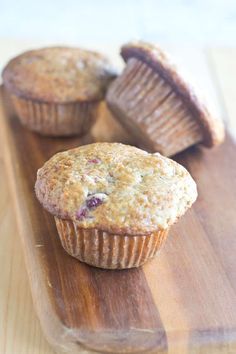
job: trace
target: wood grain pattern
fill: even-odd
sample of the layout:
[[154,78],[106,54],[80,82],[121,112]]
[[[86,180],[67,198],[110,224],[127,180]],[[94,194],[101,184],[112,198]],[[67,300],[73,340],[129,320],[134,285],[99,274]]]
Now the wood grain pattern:
[[[5,146],[12,147],[7,152],[6,157],[15,178],[10,180],[18,182],[14,186],[18,202],[18,213],[22,239],[24,239],[24,249],[31,267],[27,266],[30,276],[34,281],[34,300],[45,329],[46,322],[53,334],[47,333],[51,339],[63,335],[61,344],[68,346],[72,343],[71,353],[79,348],[78,342],[84,342],[79,351],[83,352],[83,346],[105,353],[104,343],[108,343],[110,352],[115,352],[120,344],[116,335],[124,336],[124,345],[133,338],[135,342],[130,350],[134,352],[142,349],[140,343],[146,346],[147,352],[163,350],[174,353],[200,353],[235,352],[236,331],[235,274],[235,236],[236,222],[234,221],[236,176],[234,163],[235,149],[230,137],[225,145],[211,153],[195,148],[177,158],[188,167],[198,182],[200,195],[195,207],[173,229],[165,248],[158,258],[139,270],[124,271],[118,272],[97,270],[78,263],[64,253],[59,243],[51,217],[30,197],[25,200],[26,195],[32,196],[32,188],[34,181],[33,171],[45,159],[56,151],[62,150],[67,146],[77,144],[76,139],[65,141],[54,140],[49,143],[47,138],[42,145],[38,137],[20,127],[16,118],[11,115],[10,126],[4,121],[7,134],[4,134]],[[113,121],[108,132],[110,139],[119,140],[123,138],[123,132],[113,128]],[[102,124],[99,131],[95,131],[97,137],[104,138]],[[44,318],[42,313],[46,308],[52,316]],[[43,274],[39,274],[38,264],[44,265]],[[94,136],[88,136],[82,142],[94,140]],[[76,325],[84,330],[80,332],[74,330]],[[48,299],[53,302],[46,304],[41,298]],[[93,334],[99,329],[99,336]],[[85,317],[83,310],[88,307]],[[25,174],[22,179],[22,166]],[[33,153],[36,148],[39,154]],[[91,331],[83,331],[88,329],[88,324]],[[67,293],[68,288],[72,296]]]
[[32,302],[32,298],[29,287],[29,280],[26,272],[25,263],[23,257],[22,247],[18,233],[18,229],[15,221],[15,217],[13,201],[9,192],[7,175],[6,175],[2,158],[3,153],[1,148],[0,157],[0,191],[1,195],[0,202],[0,213],[1,217],[0,230],[0,258],[1,262],[0,283],[0,354],[51,354],[55,353],[42,334],[39,322],[34,310]]
[[[136,269],[126,275],[121,272],[110,272],[92,268],[75,260],[67,255],[61,247],[52,215],[43,210],[34,196],[33,192],[36,172],[40,165],[54,153],[95,139],[89,135],[82,140],[76,139],[56,139],[42,138],[24,129],[13,114],[9,113],[3,123],[5,146],[5,153],[12,189],[16,203],[18,221],[26,259],[26,264],[30,279],[35,306],[46,336],[58,351],[63,351],[65,347],[70,352],[82,351],[87,348],[101,352],[107,352],[114,353],[118,351],[133,352],[152,351],[153,347],[160,350],[166,347],[165,334],[161,320],[142,271]],[[107,133],[102,129],[106,135],[113,133],[110,129]],[[16,135],[11,135],[14,130]]]

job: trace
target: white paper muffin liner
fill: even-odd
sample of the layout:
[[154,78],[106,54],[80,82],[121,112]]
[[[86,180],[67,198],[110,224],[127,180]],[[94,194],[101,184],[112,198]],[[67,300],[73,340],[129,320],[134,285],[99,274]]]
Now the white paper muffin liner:
[[150,258],[154,257],[163,244],[168,234],[168,229],[156,232],[148,235],[138,236],[112,234],[98,229],[87,229],[79,228],[76,222],[55,217],[55,221],[63,248],[72,256],[83,262],[96,267],[108,269],[121,269],[137,267],[143,264]]
[[38,102],[33,100],[21,98],[13,94],[11,97],[16,112],[22,124],[31,130],[47,136],[59,136],[82,135],[86,133],[94,123],[96,119],[99,103],[97,102],[77,102],[61,104],[57,103],[48,103]]
[[113,82],[108,90],[107,99],[108,106],[114,114],[123,125],[131,134],[135,135],[139,142],[148,149],[158,151],[164,155],[169,156],[173,155],[203,140],[203,135],[201,127],[199,123],[191,113],[179,96],[174,92],[172,88],[162,77],[146,64],[135,58],[129,59],[126,67],[120,77]]

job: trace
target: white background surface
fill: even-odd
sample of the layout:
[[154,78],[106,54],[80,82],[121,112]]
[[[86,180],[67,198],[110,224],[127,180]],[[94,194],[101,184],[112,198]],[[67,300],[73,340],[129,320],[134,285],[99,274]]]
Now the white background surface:
[[36,38],[50,41],[82,43],[87,45],[96,42],[111,42],[119,44],[132,38],[142,38],[148,40],[162,42],[181,42],[194,44],[229,45],[236,45],[236,0],[129,0],[42,0],[38,1],[30,0],[0,0],[0,36],[29,39]]
[[[191,82],[200,88],[201,95],[206,97],[214,111],[218,108],[217,99],[213,89],[208,91],[212,85],[208,83],[207,68],[203,70],[200,76],[195,77],[196,69],[189,60],[188,51],[196,51],[196,56],[199,56],[198,48],[203,46],[236,46],[236,0],[123,0],[42,0],[38,1],[30,0],[0,0],[0,72],[9,59],[23,51],[40,46],[55,44],[64,44],[80,46],[111,53],[113,62],[118,66],[122,64],[118,54],[120,45],[132,39],[141,39],[157,43],[171,52],[176,62],[181,65]],[[199,61],[203,62],[205,58],[199,57]],[[182,51],[176,50],[180,47]]]

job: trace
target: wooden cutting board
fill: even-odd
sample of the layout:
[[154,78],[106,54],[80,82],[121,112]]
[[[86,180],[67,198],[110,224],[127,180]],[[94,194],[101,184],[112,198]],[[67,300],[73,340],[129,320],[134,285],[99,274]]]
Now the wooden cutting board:
[[99,120],[91,134],[82,138],[49,139],[41,137],[23,128],[14,114],[10,103],[6,94],[2,94],[0,116],[0,127],[2,135],[5,159],[15,203],[20,235],[30,281],[34,303],[43,330],[48,340],[58,352],[79,353],[215,353],[236,353],[236,216],[235,212],[236,194],[236,145],[229,136],[221,147],[209,152],[202,148],[192,148],[185,152],[176,156],[176,160],[186,166],[197,182],[199,194],[198,200],[193,207],[171,230],[167,243],[156,259],[149,262],[141,268],[121,271],[108,271],[90,267],[72,258],[62,249],[52,216],[43,209],[35,198],[34,189],[36,171],[49,158],[57,152],[83,144],[100,140],[119,141],[132,143],[130,139],[111,117],[104,106],[101,110]]

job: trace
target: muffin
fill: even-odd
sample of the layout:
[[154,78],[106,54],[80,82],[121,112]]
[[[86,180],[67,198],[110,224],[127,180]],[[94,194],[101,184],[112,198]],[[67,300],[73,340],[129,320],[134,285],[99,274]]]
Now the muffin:
[[96,119],[99,102],[103,99],[107,86],[115,75],[115,73],[106,57],[98,53],[77,48],[63,47],[49,47],[23,53],[10,61],[5,68],[2,75],[4,85],[10,93],[16,111],[22,123],[31,130],[50,136],[67,136],[76,134],[81,135],[86,133],[94,123]]
[[111,85],[108,90],[106,99],[109,107],[116,117],[130,133],[135,135],[138,140],[147,150],[154,151],[158,151],[166,156],[171,156],[187,148],[192,145],[200,143],[208,147],[211,147],[220,143],[224,140],[224,128],[222,122],[211,115],[204,104],[194,92],[191,86],[186,83],[176,68],[169,60],[164,52],[156,46],[142,42],[138,42],[124,45],[121,50],[121,55],[127,64],[122,74]]
[[37,198],[46,210],[54,215],[58,232],[64,249],[72,256],[86,263],[100,268],[115,269],[138,267],[156,254],[166,239],[170,227],[190,207],[197,197],[196,184],[186,169],[174,161],[162,156],[158,153],[151,154],[138,148],[117,143],[94,143],[56,154],[38,170],[35,188]]

